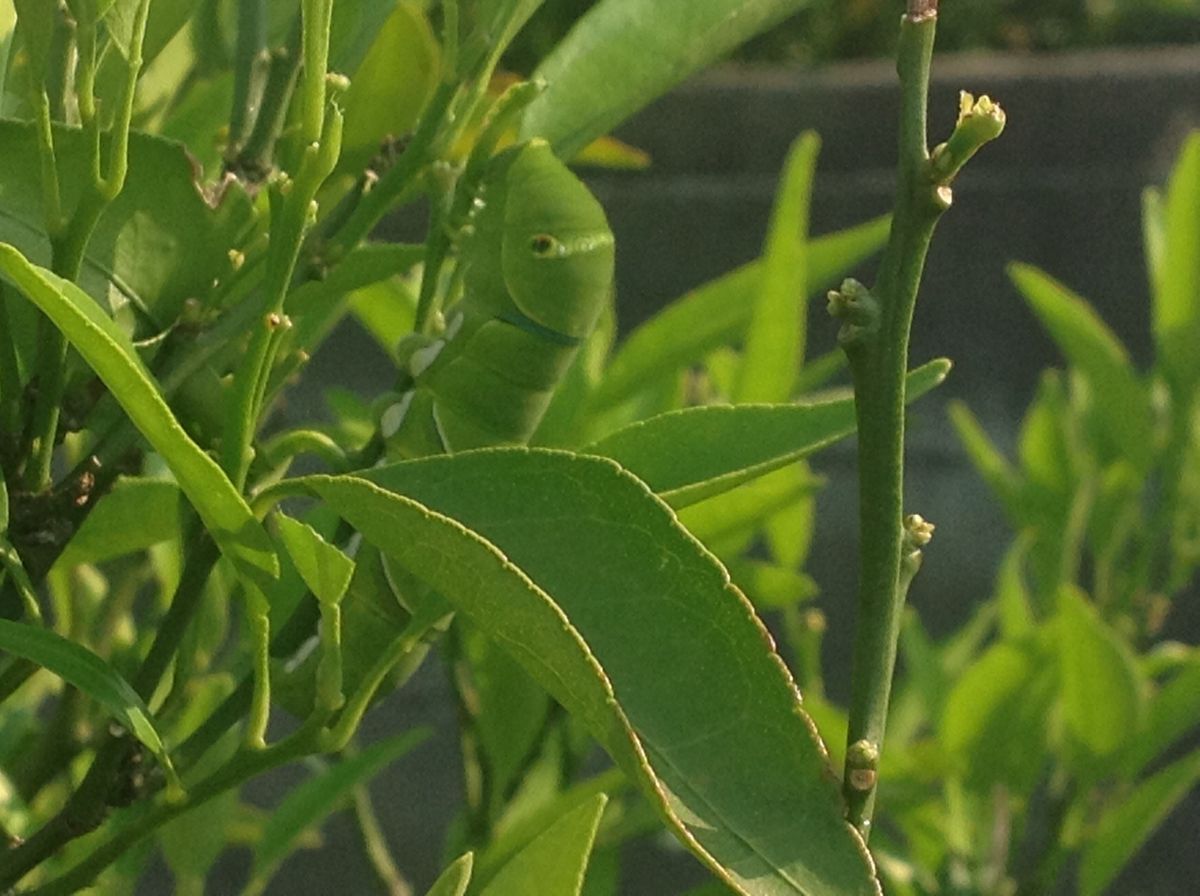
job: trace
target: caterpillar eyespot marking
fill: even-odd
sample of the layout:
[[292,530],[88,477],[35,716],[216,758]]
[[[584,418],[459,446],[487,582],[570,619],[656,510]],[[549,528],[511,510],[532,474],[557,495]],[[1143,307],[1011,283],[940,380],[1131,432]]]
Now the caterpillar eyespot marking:
[[492,159],[475,196],[487,195],[486,204],[473,203],[470,229],[461,233],[455,278],[461,285],[461,298],[446,311],[447,328],[436,344],[416,349],[408,358],[413,397],[395,429],[385,435],[391,457],[412,457],[504,444],[525,444],[537,427],[558,383],[611,297],[614,257],[613,238],[601,206],[544,141],[533,141],[507,149]]

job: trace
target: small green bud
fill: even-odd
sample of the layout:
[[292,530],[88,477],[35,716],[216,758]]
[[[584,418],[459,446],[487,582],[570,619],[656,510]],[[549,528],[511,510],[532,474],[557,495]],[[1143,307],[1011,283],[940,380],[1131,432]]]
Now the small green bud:
[[931,542],[935,526],[917,514],[908,514],[903,521],[904,533],[902,538],[901,553],[901,573],[906,582],[910,582],[919,570],[922,562],[922,548]]
[[1004,129],[1006,118],[1005,111],[985,94],[976,99],[970,92],[962,91],[960,95],[960,105],[957,123],[949,139],[934,149],[930,161],[933,179],[936,184],[943,186],[949,183],[963,166],[982,146],[998,137]]
[[327,96],[336,97],[346,93],[350,89],[351,80],[345,74],[331,71],[326,73],[325,79]]
[[853,279],[846,279],[838,290],[831,290],[827,295],[827,309],[830,315],[842,323],[837,336],[839,344],[845,349],[849,349],[866,341],[878,331],[880,320],[880,309],[878,301],[864,285]]
[[876,786],[879,757],[879,750],[877,745],[865,739],[861,739],[848,746],[846,757],[847,781],[854,790],[865,792],[872,790]]

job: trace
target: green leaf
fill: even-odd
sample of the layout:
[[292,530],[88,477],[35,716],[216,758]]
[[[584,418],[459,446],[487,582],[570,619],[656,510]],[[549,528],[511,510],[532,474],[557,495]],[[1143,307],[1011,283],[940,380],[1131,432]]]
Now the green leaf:
[[863,844],[842,817],[842,805],[819,742],[800,706],[794,686],[749,605],[713,558],[680,528],[670,511],[639,482],[608,460],[533,449],[490,449],[413,461],[373,470],[365,478],[312,476],[299,481],[501,644],[599,739],[678,834],[715,872],[743,894],[876,893],[877,888]]
[[1095,836],[1083,851],[1079,871],[1080,896],[1100,896],[1112,882],[1125,865],[1178,804],[1184,799],[1200,779],[1200,750],[1174,763],[1143,782],[1123,801],[1106,812],[1098,824]]
[[1155,187],[1146,187],[1142,193],[1142,221],[1143,249],[1152,297],[1161,296],[1165,277],[1166,229],[1166,217],[1165,202],[1162,190]]
[[755,301],[746,334],[744,353],[733,396],[736,402],[782,402],[791,397],[804,356],[807,314],[806,291],[809,208],[820,139],[812,132],[805,132],[791,145],[772,215],[770,227],[763,255],[760,291]]
[[803,464],[790,464],[678,511],[679,521],[689,532],[724,561],[730,562],[749,548],[772,516],[811,498],[824,482]]
[[425,896],[464,896],[471,878],[473,862],[473,854],[468,852],[457,859],[444,870]]
[[1163,685],[1150,702],[1142,725],[1129,742],[1121,764],[1125,774],[1132,778],[1175,743],[1181,737],[1200,725],[1200,651],[1193,651],[1194,655],[1178,669],[1171,679]]
[[513,657],[475,627],[459,623],[459,649],[469,674],[471,689],[475,698],[470,709],[471,724],[478,737],[482,763],[487,770],[484,783],[489,818],[497,818],[512,793],[545,731],[550,702],[545,692]]
[[1022,482],[1007,460],[986,433],[973,413],[964,402],[952,401],[948,408],[951,421],[972,465],[992,490],[1014,525],[1019,526],[1028,522],[1025,515],[1021,493]]
[[1142,686],[1134,660],[1127,645],[1097,614],[1077,588],[1064,587],[1059,596],[1059,610],[1056,629],[1061,671],[1064,716],[1071,731],[1094,757],[1108,757],[1122,747],[1137,730],[1141,709]]
[[1024,577],[1024,567],[1030,544],[1029,537],[1021,537],[1014,541],[1006,551],[999,570],[995,590],[995,597],[1001,633],[1009,640],[1017,640],[1033,633],[1034,619],[1031,599]]
[[1162,254],[1160,288],[1156,291],[1152,308],[1153,327],[1163,368],[1172,384],[1181,389],[1193,389],[1200,375],[1200,354],[1195,350],[1200,341],[1200,132],[1193,132],[1186,142],[1170,179],[1165,200],[1165,230]]
[[3,476],[0,476],[0,537],[6,536],[9,525],[9,498],[6,483]]
[[820,592],[816,584],[810,576],[787,567],[762,561],[743,559],[730,564],[731,577],[759,609],[777,609],[794,606],[812,599]]
[[113,716],[157,758],[170,779],[178,785],[170,759],[144,702],[125,679],[100,657],[86,648],[45,628],[0,619],[0,649],[32,662],[58,676],[98,703]]
[[[228,249],[239,244],[254,215],[245,193],[235,184],[225,190],[217,207],[210,206],[202,196],[189,155],[180,144],[139,133],[130,134],[128,179],[120,195],[105,208],[87,245],[79,279],[80,286],[130,330],[137,326],[140,336],[155,336],[177,319],[187,299],[208,296],[214,277],[229,271]],[[0,156],[6,161],[0,168],[0,241],[13,244],[34,263],[50,265],[50,244],[45,229],[36,139],[30,123],[0,120]],[[87,138],[79,129],[55,127],[54,137],[64,208],[72,208],[91,177]]]
[[[590,402],[596,411],[614,406],[638,392],[644,383],[660,379],[665,374],[701,360],[713,349],[740,340],[752,315],[753,297],[760,293],[764,262],[759,258],[689,292],[633,331],[619,348]],[[886,239],[891,221],[886,216],[812,240],[809,246],[806,294],[811,297],[839,280],[849,270],[879,249]]]
[[1072,468],[1073,452],[1066,430],[1071,425],[1069,403],[1060,372],[1055,370],[1047,370],[1042,373],[1037,394],[1022,422],[1018,443],[1018,453],[1025,478],[1036,488],[1047,491],[1068,501],[1075,485],[1076,477]]
[[[854,433],[855,418],[852,398],[808,404],[707,406],[672,411],[635,423],[605,437],[584,450],[589,453],[612,458],[649,485],[650,489],[676,508],[685,507],[781,467]],[[913,401],[942,382],[952,366],[947,359],[934,360],[909,373],[906,396]]]
[[[179,884],[180,878],[203,881],[213,864],[229,843],[232,828],[240,809],[238,793],[236,788],[224,792],[215,798],[203,803],[159,828],[156,837],[166,862]],[[183,887],[177,886],[175,892],[183,891]]]
[[354,316],[380,347],[395,362],[399,362],[398,348],[403,337],[413,331],[417,301],[417,294],[400,277],[393,277],[357,290],[350,295],[350,307]]
[[[525,847],[562,816],[603,794],[613,798],[626,795],[634,789],[632,783],[617,766],[577,782],[563,789],[560,781],[563,767],[562,746],[548,745],[519,790],[494,826],[490,842],[476,858],[473,878],[477,886],[484,886]],[[614,824],[607,829],[605,840],[609,843],[623,839],[623,831]],[[629,805],[615,804],[614,808],[621,812],[620,822],[628,824],[631,813]],[[597,855],[593,854],[587,885],[592,885]],[[540,775],[545,779],[541,793],[537,793],[538,783],[533,780]],[[659,828],[658,819],[650,814],[650,827]],[[638,809],[645,809],[644,803]]]
[[[386,285],[397,275],[406,273],[423,259],[424,245],[367,243],[354,248],[324,277],[306,282],[288,294],[284,309],[295,324],[290,332],[290,345],[312,351],[325,338],[356,298],[356,293],[369,287]],[[407,306],[404,293],[386,289],[377,293],[370,293],[367,301],[394,302],[397,306],[387,318],[407,319],[410,323],[405,332],[411,329],[411,321],[415,312],[415,299]],[[384,347],[389,351],[394,351],[394,345]]]
[[102,497],[69,542],[57,562],[62,568],[88,563],[98,563],[120,556],[141,551],[161,542],[178,539],[182,530],[182,506],[180,488],[168,479],[122,476],[117,478],[111,490]]
[[340,761],[296,786],[271,812],[254,852],[251,874],[251,881],[267,880],[278,864],[294,849],[299,837],[307,830],[318,825],[339,808],[354,788],[362,784],[420,744],[429,734],[425,729],[406,732],[372,744],[355,755]]
[[988,789],[997,782],[1007,784],[1023,791],[1032,786],[1042,769],[1047,735],[1047,719],[1054,691],[1053,667],[1032,645],[1002,642],[986,651],[958,677],[946,701],[939,729],[942,744],[950,759],[965,775],[968,781],[981,789]]
[[386,137],[398,138],[410,132],[439,78],[440,62],[439,48],[425,15],[415,3],[400,2],[378,32],[374,42],[352,79],[350,88],[343,98],[345,116],[339,170],[359,173],[380,150],[381,144]]
[[40,0],[13,0],[24,46],[30,60],[30,74],[40,84],[47,67],[58,11],[55,4]]
[[695,0],[648,4],[641,0],[600,0],[578,23],[533,73],[549,85],[544,95],[530,105],[520,126],[520,139],[542,137],[550,141],[559,157],[569,158],[655,98],[793,12],[808,5],[807,0]]
[[471,38],[466,56],[469,65],[478,65],[481,57],[486,57],[485,65],[489,68],[494,67],[502,54],[529,19],[545,0],[491,0],[478,5],[476,29]]
[[603,793],[597,795],[563,815],[505,865],[481,892],[479,896],[526,896],[532,892],[542,896],[578,896],[583,884],[584,876],[596,833],[607,799]]
[[1014,264],[1009,267],[1009,275],[1071,365],[1082,373],[1092,387],[1093,396],[1101,422],[1101,433],[1115,449],[1141,469],[1149,462],[1153,447],[1151,409],[1146,392],[1125,348],[1085,300],[1037,269],[1026,265]]
[[88,295],[73,284],[27,261],[15,247],[0,243],[0,270],[45,313],[106,385],[137,428],[163,458],[220,547],[242,576],[264,592],[280,569],[270,539],[217,463],[188,437],[172,413],[153,380],[124,335]]
[[296,568],[307,587],[322,604],[336,605],[341,601],[348,588],[355,569],[355,563],[342,551],[327,541],[312,527],[281,513],[276,513],[275,518],[279,534]]

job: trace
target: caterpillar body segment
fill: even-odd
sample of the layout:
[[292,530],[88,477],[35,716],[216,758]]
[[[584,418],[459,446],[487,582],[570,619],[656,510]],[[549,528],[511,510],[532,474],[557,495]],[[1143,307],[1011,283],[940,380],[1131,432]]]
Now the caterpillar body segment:
[[381,424],[391,458],[409,458],[489,446],[526,443],[535,431],[559,383],[611,297],[614,257],[613,239],[602,208],[586,188],[552,152],[544,141],[535,140],[498,154],[484,177],[463,242],[457,275],[461,276],[462,297],[447,313],[448,324],[441,337],[414,343],[408,353],[409,388],[385,413]]

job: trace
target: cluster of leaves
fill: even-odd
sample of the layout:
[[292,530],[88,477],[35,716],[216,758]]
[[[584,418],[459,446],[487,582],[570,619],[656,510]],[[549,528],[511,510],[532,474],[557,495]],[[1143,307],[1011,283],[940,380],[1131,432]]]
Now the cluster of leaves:
[[1011,280],[1066,359],[1066,371],[1048,370],[1021,426],[1015,463],[1004,456],[963,404],[950,412],[968,455],[997,498],[1017,535],[1001,566],[994,593],[969,624],[942,644],[933,642],[915,615],[908,616],[900,644],[905,672],[892,708],[881,786],[884,815],[873,844],[896,893],[1051,892],[1068,882],[1083,895],[1104,893],[1156,828],[1200,781],[1200,753],[1191,737],[1200,718],[1200,649],[1161,637],[1200,562],[1200,453],[1196,346],[1200,337],[1200,134],[1188,139],[1165,192],[1146,192],[1145,237],[1157,352],[1150,372],[1138,371],[1125,348],[1085,300],[1034,267],[1014,263]]
[[[946,49],[1047,50],[1110,45],[1191,43],[1200,38],[1200,14],[1190,0],[1118,0],[1101,4],[1092,0],[959,0],[939,29],[939,44]],[[809,0],[793,17],[752,40],[737,52],[737,57],[748,62],[798,61],[817,63],[853,58],[889,56],[895,52],[896,34],[895,22],[902,5],[894,0]],[[536,59],[565,33],[596,0],[548,0],[509,54],[513,65],[520,70],[530,70]]]
[[[269,417],[336,322],[352,314],[396,357],[400,385],[417,376],[399,347],[408,336],[435,337],[462,284],[454,210],[480,199],[468,174],[505,142],[542,138],[561,156],[623,154],[603,133],[683,78],[798,8],[786,0],[707,0],[681,8],[605,0],[537,68],[548,85],[492,93],[499,54],[540,4],[537,0],[357,3],[154,0],[29,1],[4,39],[0,190],[0,409],[3,721],[0,754],[8,785],[2,824],[15,845],[0,857],[0,886],[31,882],[47,894],[93,885],[126,893],[157,846],[184,890],[199,890],[214,859],[232,842],[254,843],[250,891],[261,890],[304,831],[352,797],[380,875],[400,879],[372,822],[366,779],[421,741],[414,731],[359,749],[354,733],[371,704],[409,679],[433,646],[444,656],[463,708],[464,810],[445,847],[450,865],[431,893],[578,893],[594,846],[593,892],[615,891],[620,843],[665,825],[725,883],[742,893],[875,892],[878,882],[861,838],[846,824],[826,751],[750,601],[730,582],[721,557],[759,606],[785,608],[819,715],[819,627],[796,609],[814,590],[802,572],[816,481],[797,460],[853,432],[853,404],[844,390],[797,402],[838,372],[840,355],[804,363],[803,309],[795,300],[831,285],[884,241],[886,220],[809,240],[806,215],[818,143],[808,134],[795,144],[763,257],[681,298],[614,351],[612,310],[580,349],[529,448],[500,447],[379,466],[382,410],[397,402],[331,395],[334,421],[270,434]],[[237,790],[255,774],[308,757],[322,769],[266,816],[241,803]],[[424,199],[433,211],[426,245],[376,244],[367,235],[388,211]],[[937,360],[910,374],[913,398],[942,381],[949,363]],[[272,708],[298,718],[295,732],[267,744]],[[601,776],[582,776],[597,741],[617,764]],[[322,474],[290,476],[296,456],[312,455]]]

